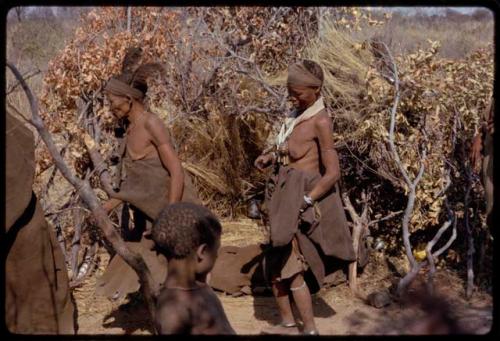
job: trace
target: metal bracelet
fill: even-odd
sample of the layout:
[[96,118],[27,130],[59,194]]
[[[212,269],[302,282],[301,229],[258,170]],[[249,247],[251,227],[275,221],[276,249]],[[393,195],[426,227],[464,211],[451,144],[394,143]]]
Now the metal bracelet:
[[309,205],[309,206],[313,206],[314,203],[313,199],[309,196],[308,195],[304,195],[304,199],[305,203]]

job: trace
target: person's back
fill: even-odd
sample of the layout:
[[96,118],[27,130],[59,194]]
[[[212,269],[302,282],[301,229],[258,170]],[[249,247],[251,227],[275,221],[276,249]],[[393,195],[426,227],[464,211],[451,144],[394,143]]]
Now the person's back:
[[221,226],[217,219],[207,208],[191,203],[177,203],[168,206],[162,211],[153,226],[152,235],[157,252],[165,255],[168,260],[168,274],[157,300],[155,319],[155,325],[159,334],[234,334],[220,302],[214,292],[206,283],[206,276],[213,268],[220,245]]
[[184,334],[235,334],[227,319],[222,306],[219,300],[211,288],[205,283],[197,283],[195,288],[190,289],[169,287],[161,289],[158,299],[156,317],[157,331],[161,334],[181,333]]

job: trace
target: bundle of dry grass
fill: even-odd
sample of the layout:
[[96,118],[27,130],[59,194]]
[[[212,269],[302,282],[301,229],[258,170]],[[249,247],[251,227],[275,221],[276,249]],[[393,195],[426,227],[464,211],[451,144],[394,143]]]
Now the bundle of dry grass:
[[327,104],[331,110],[336,115],[358,118],[368,111],[371,103],[367,100],[367,76],[374,58],[371,52],[366,48],[368,44],[359,42],[351,38],[351,36],[342,31],[333,22],[329,21],[324,23],[320,36],[305,48],[303,52],[303,57],[317,62],[323,67],[325,79],[323,87],[323,95],[327,100]]
[[183,165],[186,170],[192,174],[200,196],[205,205],[214,210],[222,216],[229,216],[241,215],[244,211],[245,200],[251,195],[254,188],[264,181],[265,175],[255,170],[253,166],[253,161],[260,153],[270,132],[270,124],[263,115],[251,113],[243,116],[230,115],[214,112],[205,120],[196,119],[176,121],[171,127],[172,133],[178,145],[180,157],[184,160]]

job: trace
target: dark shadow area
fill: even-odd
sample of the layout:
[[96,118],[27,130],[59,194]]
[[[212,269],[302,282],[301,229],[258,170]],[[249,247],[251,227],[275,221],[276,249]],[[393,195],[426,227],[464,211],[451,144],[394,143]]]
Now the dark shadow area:
[[280,324],[281,319],[274,297],[270,295],[266,296],[258,295],[254,295],[253,297],[254,317],[258,320],[265,321],[272,325]]
[[[143,232],[146,230],[148,222],[151,223],[151,222],[145,214],[128,203],[124,203],[124,204],[121,210],[121,220],[120,229],[121,235],[124,241],[137,242],[141,240]],[[130,213],[130,209],[132,209],[133,215],[133,221],[131,221]]]
[[36,195],[32,191],[32,195],[28,205],[21,215],[9,229],[4,236],[4,246],[7,255],[16,239],[17,236],[22,227],[28,225],[33,218],[35,212],[37,201]]
[[[257,320],[266,321],[272,325],[279,324],[281,320],[275,300],[271,293],[267,295],[258,295],[254,294],[253,297],[254,315]],[[324,299],[316,295],[312,296],[313,311],[314,317],[325,318],[334,316],[336,312]],[[295,306],[292,298],[292,309],[296,318],[300,318],[300,315]]]
[[358,309],[353,312],[348,318],[346,318],[347,323],[352,327],[359,327],[365,324],[367,319],[371,318],[372,319],[374,318],[369,316],[369,315],[362,311]]
[[336,311],[322,298],[320,297],[314,296],[312,297],[313,309],[314,317],[327,318],[335,315]]
[[[149,312],[143,299],[142,295],[137,291],[126,296],[129,301],[121,305],[115,310],[104,317],[103,322],[103,328],[120,328],[124,330],[125,334],[131,334],[138,330],[147,331],[153,334],[153,330],[149,316]],[[106,322],[111,319],[113,321]]]

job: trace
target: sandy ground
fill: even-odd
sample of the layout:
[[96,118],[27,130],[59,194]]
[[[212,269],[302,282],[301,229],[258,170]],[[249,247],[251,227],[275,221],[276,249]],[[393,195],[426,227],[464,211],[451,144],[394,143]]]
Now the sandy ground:
[[[321,335],[353,335],[402,334],[415,333],[408,330],[407,326],[418,321],[425,321],[427,314],[418,307],[395,302],[379,310],[353,296],[345,281],[337,286],[322,290],[313,297],[315,320]],[[109,259],[108,254],[102,249],[99,255],[99,268],[87,278],[82,286],[74,289],[74,296],[77,304],[78,314],[79,334],[150,334],[147,320],[148,312],[137,295],[123,299],[121,302],[113,302],[94,294],[96,278],[102,274]],[[442,271],[435,274],[436,292],[446,298],[460,326],[475,334],[483,334],[490,331],[492,323],[492,311],[493,301],[489,294],[476,291],[470,300],[465,300],[463,281],[450,271]],[[246,296],[234,297],[222,293],[218,293],[230,322],[237,333],[245,335],[259,334],[263,327],[280,322],[273,296]],[[370,262],[359,277],[359,285],[363,292],[368,293],[388,287],[393,276],[385,264],[382,254],[373,255]],[[249,220],[224,223],[223,245],[246,245],[264,240],[264,234],[256,224]]]

